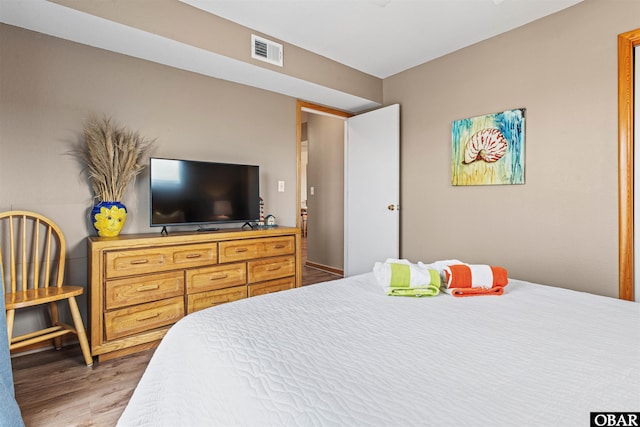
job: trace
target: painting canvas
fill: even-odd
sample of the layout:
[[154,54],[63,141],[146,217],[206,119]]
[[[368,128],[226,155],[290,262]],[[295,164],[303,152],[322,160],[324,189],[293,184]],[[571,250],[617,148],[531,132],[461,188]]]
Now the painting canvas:
[[521,108],[454,121],[452,125],[452,186],[485,185],[524,184],[525,113],[525,109]]

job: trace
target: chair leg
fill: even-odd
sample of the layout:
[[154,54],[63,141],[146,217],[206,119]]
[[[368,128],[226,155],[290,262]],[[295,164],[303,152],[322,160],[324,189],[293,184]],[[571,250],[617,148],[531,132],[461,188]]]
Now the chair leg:
[[[54,301],[49,304],[51,322],[51,326],[59,326],[59,319],[58,302]],[[54,343],[55,350],[60,350],[62,347],[62,341],[61,337],[57,337],[53,339]]]
[[75,297],[69,297],[69,303],[70,309],[78,337],[85,362],[88,367],[93,366],[93,360],[90,349],[88,341],[81,316]]
[[7,310],[6,313],[6,321],[8,340],[9,348],[11,345],[12,335],[15,316],[15,310]]

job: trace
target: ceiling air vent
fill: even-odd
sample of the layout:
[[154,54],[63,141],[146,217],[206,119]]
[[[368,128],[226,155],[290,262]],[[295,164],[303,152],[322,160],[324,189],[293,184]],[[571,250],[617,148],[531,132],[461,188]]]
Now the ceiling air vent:
[[251,39],[252,51],[252,58],[267,62],[282,67],[283,65],[283,47],[282,45],[255,35],[252,35]]

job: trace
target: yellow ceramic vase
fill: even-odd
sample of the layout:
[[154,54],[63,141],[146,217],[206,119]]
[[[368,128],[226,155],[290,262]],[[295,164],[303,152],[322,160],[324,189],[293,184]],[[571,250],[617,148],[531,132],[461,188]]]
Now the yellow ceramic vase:
[[127,215],[126,207],[120,202],[103,201],[94,206],[92,213],[93,223],[100,237],[114,237],[119,235],[126,221]]

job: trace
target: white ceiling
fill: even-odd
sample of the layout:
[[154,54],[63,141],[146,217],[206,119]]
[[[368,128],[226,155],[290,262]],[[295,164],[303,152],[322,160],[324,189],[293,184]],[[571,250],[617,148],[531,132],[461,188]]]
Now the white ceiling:
[[[369,74],[383,78],[532,21],[577,3],[583,0],[180,0],[265,34],[324,56]],[[357,112],[377,106],[376,102],[214,53],[43,0],[0,0],[0,22],[166,65],[279,93],[347,111]]]
[[384,78],[470,45],[518,27],[578,3],[583,0],[267,0],[179,0],[185,3],[308,50],[377,77]]

